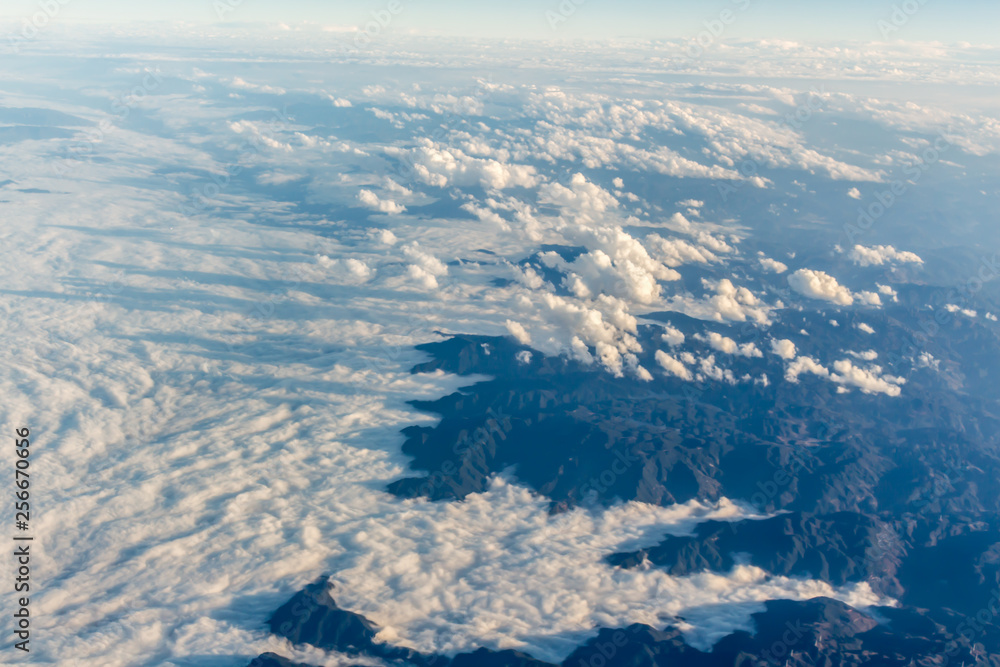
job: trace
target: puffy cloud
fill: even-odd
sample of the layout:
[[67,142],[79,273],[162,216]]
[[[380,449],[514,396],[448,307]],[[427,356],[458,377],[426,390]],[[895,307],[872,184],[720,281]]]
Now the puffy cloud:
[[394,246],[398,241],[396,235],[391,230],[385,229],[372,229],[368,234],[370,238],[385,246]]
[[863,304],[878,307],[882,307],[882,302],[878,293],[867,291],[862,291],[854,295],[858,301]]
[[510,225],[502,216],[492,209],[478,206],[472,202],[466,202],[461,208],[477,217],[480,221],[489,223],[495,225],[500,229],[504,231],[510,231]]
[[653,380],[653,377],[649,371],[639,364],[639,361],[636,355],[632,353],[625,353],[624,358],[626,367],[632,376],[641,381],[648,382]]
[[391,200],[382,200],[373,192],[365,189],[361,189],[357,196],[358,201],[368,208],[384,213],[391,214],[398,214],[406,211],[405,207]]
[[693,374],[682,362],[659,349],[655,354],[655,360],[668,374],[673,375],[687,381],[693,380]]
[[577,173],[572,177],[568,188],[560,183],[546,183],[539,188],[539,202],[556,206],[566,210],[588,216],[601,213],[611,208],[617,207],[619,203],[611,194],[599,186],[587,180],[583,174]]
[[509,334],[522,344],[529,345],[531,341],[530,336],[524,327],[524,326],[517,322],[512,320],[506,320],[506,327]]
[[866,323],[861,322],[856,324],[856,328],[864,333],[869,334],[874,334],[876,330]]
[[741,178],[737,171],[718,165],[705,165],[688,158],[667,146],[657,143],[644,148],[606,136],[596,136],[587,130],[568,127],[573,121],[557,124],[545,121],[537,124],[533,135],[518,145],[516,153],[529,153],[536,159],[540,158],[552,162],[559,160],[570,162],[580,162],[585,166],[592,169],[607,167],[619,169],[629,167],[645,172],[656,172],[680,178],[689,177],[734,180]]
[[556,254],[547,255],[547,263],[565,272],[564,286],[579,298],[588,299],[604,294],[625,298],[635,303],[650,304],[660,300],[662,289],[658,281],[671,281],[680,278],[678,273],[650,255],[642,243],[617,227],[571,228],[564,230],[568,239],[591,250],[568,263]]
[[887,296],[891,298],[893,302],[898,302],[898,294],[895,289],[890,286],[886,285],[876,284],[877,287],[880,294]]
[[714,354],[704,358],[699,361],[699,367],[700,373],[697,377],[698,380],[709,379],[735,385],[736,380],[732,371],[728,369],[723,369],[716,365]]
[[448,274],[448,267],[438,259],[429,253],[421,249],[418,243],[414,242],[402,248],[404,253],[413,263],[408,268],[408,276],[426,289],[436,289],[439,285],[437,278]]
[[417,178],[430,185],[443,188],[452,185],[477,185],[485,188],[498,190],[514,187],[535,187],[538,182],[537,170],[534,166],[503,163],[493,159],[482,159],[471,156],[456,148],[445,148],[425,138],[418,147],[408,150],[395,147],[389,147],[385,149],[386,154],[397,157],[410,167]]
[[681,331],[670,325],[665,325],[664,332],[661,337],[662,341],[673,347],[683,344],[685,340],[685,336]]
[[757,299],[746,287],[737,287],[728,279],[722,279],[715,283],[703,279],[703,284],[710,289],[714,289],[716,294],[708,299],[707,304],[712,312],[712,319],[719,321],[742,321],[752,320],[760,324],[766,324],[770,322],[768,315],[770,308]]
[[787,265],[779,261],[766,257],[760,257],[759,262],[762,268],[767,271],[779,274],[786,272],[788,269]]
[[289,153],[293,152],[292,146],[286,143],[280,141],[274,137],[275,131],[264,123],[259,123],[247,120],[241,120],[229,123],[229,128],[235,133],[248,136],[251,144],[266,146],[282,152]]
[[879,266],[891,262],[923,264],[923,260],[914,253],[897,251],[892,245],[882,245],[871,247],[866,247],[856,244],[848,256],[857,264],[864,266]]
[[519,283],[532,290],[539,290],[546,286],[547,284],[541,275],[531,266],[519,267],[521,266],[511,265],[515,278]]
[[966,316],[971,318],[975,318],[978,316],[978,312],[974,310],[961,308],[960,306],[952,304],[947,304],[943,307],[950,313],[960,313]]
[[830,374],[828,370],[811,357],[806,356],[802,356],[797,358],[785,368],[785,379],[790,382],[797,383],[799,376],[803,373],[809,373],[828,378]]
[[[882,374],[881,367],[873,365],[866,368],[856,367],[851,360],[845,359],[834,362],[833,373],[811,357],[803,356],[797,358],[786,367],[785,378],[788,382],[797,383],[801,374],[808,373],[829,379],[841,387],[837,390],[844,393],[852,386],[867,394],[884,394],[890,396],[899,396],[901,392],[900,385],[906,383],[904,379]],[[860,353],[859,358],[867,359],[871,353]]]
[[594,359],[587,346],[578,336],[574,336],[571,340],[570,347],[570,356],[575,359],[589,365],[594,363]]
[[623,301],[612,297],[602,296],[591,302],[584,303],[554,294],[545,292],[540,294],[540,300],[536,307],[541,318],[560,332],[549,341],[536,341],[536,345],[543,348],[562,347],[557,341],[571,340],[571,353],[578,358],[587,358],[583,353],[588,347],[596,349],[596,358],[608,371],[617,376],[622,375],[624,361],[621,355],[641,351],[641,347],[636,340],[637,321],[628,311]]
[[811,298],[828,301],[843,306],[848,306],[854,304],[854,298],[849,289],[839,284],[836,279],[825,272],[807,269],[800,269],[788,277],[788,283],[793,290]]
[[716,350],[725,354],[742,356],[750,358],[764,356],[754,343],[747,343],[739,346],[733,339],[723,336],[716,332],[710,332],[707,337],[699,335],[695,337],[706,342],[707,342],[711,348]]
[[654,256],[661,262],[670,267],[677,267],[685,264],[718,262],[719,258],[711,251],[682,239],[666,239],[657,234],[651,234],[644,239]]
[[878,358],[878,353],[874,350],[867,350],[869,351],[860,352],[848,351],[847,353],[851,356],[855,358],[867,361],[873,361]]
[[333,259],[324,254],[319,254],[315,257],[318,264],[327,270],[337,279],[348,283],[357,284],[363,283],[367,281],[374,275],[375,271],[364,262],[355,258],[339,259]]
[[901,392],[900,385],[905,384],[905,379],[886,375],[881,377],[881,366],[872,366],[866,369],[855,366],[851,360],[841,360],[835,362],[833,366],[835,372],[830,375],[831,380],[841,385],[857,387],[865,394],[885,394],[889,396],[899,396]]
[[265,84],[256,84],[248,82],[237,76],[232,79],[230,86],[236,89],[259,93],[263,93],[277,95],[282,95],[286,92],[283,88],[270,86]]
[[795,358],[797,351],[795,344],[791,340],[785,339],[773,339],[771,342],[771,351],[782,359],[789,360]]
[[920,353],[916,359],[917,366],[923,368],[930,368],[934,370],[938,370],[940,366],[940,360],[938,360],[931,354],[925,351]]
[[533,356],[531,352],[526,350],[522,350],[515,355],[515,359],[522,364],[529,364],[531,361]]
[[860,190],[855,187],[848,190],[847,195],[849,197],[858,200],[860,200],[862,196]]
[[409,265],[407,268],[407,276],[413,281],[424,289],[429,290],[437,289],[439,285],[437,278],[435,275],[423,267],[418,265]]

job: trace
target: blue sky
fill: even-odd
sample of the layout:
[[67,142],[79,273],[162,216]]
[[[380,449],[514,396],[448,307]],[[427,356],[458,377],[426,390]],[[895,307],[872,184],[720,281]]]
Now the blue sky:
[[[403,9],[392,25],[393,30],[448,35],[590,38],[631,36],[677,38],[693,37],[728,7],[737,18],[725,31],[726,38],[775,38],[804,41],[849,39],[881,40],[878,20],[890,20],[894,6],[919,8],[888,35],[890,39],[1000,44],[1000,3],[981,0],[843,0],[837,3],[800,0],[721,0],[680,2],[641,0],[565,0],[565,6],[578,6],[552,29],[547,12],[560,13],[560,0],[506,0],[502,2],[471,2],[467,0],[398,0]],[[149,0],[141,4],[130,0],[63,0],[57,21],[126,22],[136,20],[166,19],[208,23],[218,21],[217,4],[237,5],[224,15],[227,20],[271,23],[312,21],[325,25],[359,26],[371,19],[372,13],[386,8],[391,0],[173,0]],[[61,0],[3,0],[0,16],[17,19],[37,13],[41,4],[55,4]]]

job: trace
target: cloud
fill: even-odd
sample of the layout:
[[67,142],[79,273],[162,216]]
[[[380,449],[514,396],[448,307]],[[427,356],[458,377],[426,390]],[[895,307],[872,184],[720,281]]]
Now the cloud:
[[866,394],[884,394],[890,396],[899,396],[901,392],[900,385],[905,384],[905,379],[881,374],[882,370],[880,366],[872,366],[866,369],[855,366],[852,361],[846,359],[834,362],[833,368],[835,372],[830,375],[831,380],[846,387],[856,387]]
[[[634,306],[662,302],[709,320],[768,322],[771,309],[721,265],[737,253],[731,233],[670,212],[673,196],[646,175],[668,173],[740,180],[739,163],[764,147],[763,163],[850,177],[851,167],[809,151],[800,134],[744,121],[706,105],[670,102],[694,97],[654,91],[652,100],[522,89],[498,84],[492,101],[428,87],[442,83],[433,67],[423,91],[369,86],[365,94],[390,96],[381,115],[406,127],[363,142],[268,130],[263,110],[208,87],[145,97],[142,109],[153,124],[131,123],[95,148],[103,159],[84,162],[85,177],[57,181],[79,205],[54,246],[50,226],[67,220],[62,197],[25,196],[8,187],[22,213],[5,228],[25,269],[7,288],[75,298],[18,297],[9,303],[0,355],[20,375],[0,380],[10,415],[27,414],[53,431],[37,462],[55,492],[35,528],[46,549],[38,575],[63,574],[58,586],[42,588],[37,661],[62,665],[69,654],[80,667],[125,667],[158,656],[165,662],[275,650],[310,664],[357,663],[264,637],[258,622],[319,572],[336,571],[339,603],[382,624],[385,640],[431,651],[515,647],[557,662],[600,625],[659,624],[683,614],[693,636],[707,641],[749,621],[750,605],[777,598],[839,597],[859,606],[880,602],[863,584],[836,588],[809,579],[773,577],[753,566],[676,578],[661,569],[627,571],[607,566],[606,554],[689,532],[699,521],[747,516],[730,502],[663,507],[632,503],[600,511],[549,512],[549,501],[504,478],[460,504],[399,500],[380,490],[409,472],[410,459],[399,450],[402,426],[435,422],[407,402],[451,395],[471,380],[439,373],[410,374],[423,357],[411,347],[450,328],[528,336],[542,353],[563,352],[623,376],[650,379],[638,361]],[[227,187],[209,208],[184,217],[175,212],[184,192],[203,189],[204,174],[225,174],[235,146],[245,141],[261,149],[240,162],[246,177],[271,187],[309,178],[313,200],[301,207],[266,188]],[[588,259],[572,269],[591,296],[553,295],[541,271],[522,262],[545,244],[586,237]],[[358,187],[371,190],[365,205],[390,212],[413,196],[439,204],[426,220],[392,218],[392,231],[322,218],[357,202]],[[645,196],[639,211],[623,211],[618,198],[583,177],[553,186],[555,154],[578,165],[613,163],[589,178],[628,171],[630,186]],[[702,360],[677,348],[654,363],[681,376],[735,382],[718,348]],[[16,150],[7,145],[27,187],[51,187],[51,166],[45,150]],[[841,365],[833,368],[843,387],[885,393],[901,385],[878,370]],[[211,64],[245,93],[279,94],[275,79],[252,84],[232,76],[243,64],[222,60]],[[109,98],[136,83],[113,72],[100,81],[63,82]],[[681,266],[692,284],[711,271],[703,299],[669,293],[667,283]],[[348,101],[301,89],[286,101],[318,96],[322,114],[342,117]],[[403,185],[369,176],[395,164],[413,168]],[[436,142],[405,135],[443,124],[461,129]],[[734,67],[801,68],[787,57],[732,63]],[[442,119],[398,111],[407,108],[490,114]],[[125,266],[124,290],[109,290],[105,265]],[[700,165],[656,143],[695,146]],[[676,230],[684,239],[644,236],[643,227]],[[663,345],[683,345],[683,333],[665,327]],[[534,210],[538,202],[559,212],[558,223]],[[466,212],[491,226],[451,217],[466,203]],[[293,72],[282,85],[313,86]],[[388,51],[370,55],[382,67],[394,57]],[[704,202],[685,201],[691,219]],[[110,294],[99,304],[89,294]]]
[[850,189],[847,193],[848,197],[858,200],[860,200],[862,196],[860,190],[856,187]]
[[356,284],[367,282],[376,272],[364,262],[355,258],[339,259],[333,259],[325,255],[319,254],[316,258],[317,263],[329,272],[333,276],[342,281]]
[[874,334],[876,330],[866,323],[861,322],[856,324],[855,327],[859,330],[867,334]]
[[658,364],[668,373],[686,381],[692,381],[693,375],[689,369],[680,361],[663,351],[657,350],[654,356]]
[[954,304],[946,304],[944,307],[947,312],[952,313],[961,313],[966,316],[971,318],[975,318],[978,316],[978,312],[974,310],[970,309],[966,309]]
[[754,343],[749,343],[738,345],[733,339],[723,336],[716,332],[710,332],[707,337],[699,335],[695,335],[697,339],[707,342],[711,348],[724,354],[744,356],[749,358],[762,357],[763,355]]
[[718,256],[710,250],[682,239],[666,239],[655,233],[646,237],[645,241],[654,257],[666,265],[672,267],[678,267],[686,264],[697,263],[705,264],[720,261]]
[[288,183],[298,181],[304,179],[306,175],[300,174],[288,173],[273,171],[275,172],[263,172],[256,177],[257,182],[263,185],[284,185]]
[[583,215],[590,219],[593,215],[602,213],[618,206],[618,201],[608,192],[599,186],[587,180],[583,174],[577,173],[572,176],[568,187],[556,182],[546,183],[539,188],[538,194],[539,202],[556,206],[566,211]]
[[571,262],[567,262],[557,255],[551,256],[550,265],[558,268],[566,274],[563,285],[579,298],[588,299],[604,294],[627,299],[631,302],[642,304],[650,304],[658,301],[663,293],[659,281],[677,280],[680,276],[677,272],[652,257],[638,240],[616,227],[566,229],[567,239],[591,249]]
[[771,351],[782,359],[789,360],[795,358],[797,350],[795,345],[791,340],[785,339],[773,339],[771,342]]
[[916,360],[917,366],[920,368],[930,368],[934,370],[938,370],[940,366],[940,360],[938,360],[931,354],[925,351],[920,353]]
[[867,305],[877,307],[882,307],[882,302],[878,293],[867,291],[862,291],[855,294],[855,298],[861,303]]
[[762,268],[766,271],[778,274],[784,273],[788,270],[788,266],[782,262],[766,257],[760,257],[759,262]]
[[538,302],[527,301],[524,305],[529,305],[536,310],[539,318],[558,332],[547,340],[536,340],[534,344],[544,350],[557,353],[564,350],[564,341],[570,340],[573,352],[581,359],[587,358],[580,346],[592,348],[596,351],[596,358],[605,369],[617,376],[623,376],[624,360],[622,355],[642,351],[636,339],[637,321],[628,312],[624,302],[613,297],[601,296],[591,302],[585,303],[543,291],[538,296]]
[[512,336],[520,343],[524,345],[529,345],[531,341],[529,334],[521,324],[512,320],[506,320],[506,327],[511,336]]
[[923,260],[914,253],[897,251],[893,246],[882,245],[871,247],[866,247],[859,245],[855,245],[848,256],[857,264],[861,266],[880,266],[887,263],[913,263],[922,264]]
[[797,383],[799,376],[803,373],[809,373],[823,377],[829,377],[829,371],[813,358],[806,356],[802,356],[797,358],[785,368],[785,379],[790,382]]
[[880,294],[887,296],[891,298],[893,302],[898,302],[898,294],[895,289],[890,286],[886,285],[876,284]]
[[536,168],[528,165],[510,164],[491,159],[476,158],[455,147],[445,147],[428,139],[419,140],[417,147],[409,150],[395,147],[385,148],[386,154],[400,159],[404,164],[404,169],[408,167],[419,180],[434,187],[443,188],[453,185],[478,186],[493,190],[499,190],[515,187],[535,187],[539,181]]
[[735,376],[731,370],[721,368],[716,365],[714,354],[710,356],[700,359],[698,365],[700,372],[695,378],[701,381],[708,379],[723,382],[734,385],[736,384]]
[[371,229],[368,234],[370,238],[371,238],[380,244],[386,246],[394,246],[398,241],[396,235],[391,230],[385,229]]
[[426,290],[430,290],[439,288],[438,278],[448,274],[448,268],[445,264],[428,252],[422,249],[416,241],[403,247],[403,254],[414,263],[407,267],[408,276],[419,284]]
[[671,298],[670,306],[692,317],[719,322],[740,322],[751,321],[761,325],[766,325],[770,323],[769,313],[773,308],[760,300],[747,288],[734,285],[731,280],[725,278],[717,281],[702,279],[702,285],[713,294],[701,300],[694,300],[680,296]]
[[672,347],[678,346],[684,343],[685,339],[685,335],[681,331],[670,325],[664,325],[664,332],[661,337],[661,340]]
[[367,207],[380,212],[390,214],[398,214],[406,211],[405,206],[400,205],[393,201],[380,199],[376,194],[369,190],[361,189],[357,196],[358,201]]
[[247,91],[277,95],[284,95],[286,91],[282,88],[268,85],[250,83],[237,76],[232,79],[229,85],[233,88]]
[[788,277],[788,283],[793,290],[811,298],[828,301],[843,306],[848,306],[854,304],[854,298],[849,290],[839,284],[835,278],[821,271],[806,269],[800,269]]

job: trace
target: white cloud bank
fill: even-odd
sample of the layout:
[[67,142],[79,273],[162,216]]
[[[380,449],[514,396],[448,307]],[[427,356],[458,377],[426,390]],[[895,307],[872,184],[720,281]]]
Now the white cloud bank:
[[810,269],[800,269],[788,277],[788,283],[793,290],[808,297],[820,300],[824,300],[842,306],[851,306],[854,302],[854,297],[849,289],[839,284],[836,278],[824,272]]
[[860,266],[879,266],[889,263],[911,263],[922,264],[923,260],[917,255],[911,252],[897,251],[892,245],[882,245],[871,247],[867,247],[860,245],[855,245],[848,255],[850,259]]

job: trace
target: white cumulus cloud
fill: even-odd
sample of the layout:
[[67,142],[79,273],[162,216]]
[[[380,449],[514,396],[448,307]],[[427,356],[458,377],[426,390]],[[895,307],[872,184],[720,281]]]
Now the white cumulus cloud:
[[854,304],[854,298],[849,289],[839,284],[835,278],[824,272],[810,269],[800,269],[788,277],[788,283],[793,290],[811,298],[828,301],[843,306],[848,306]]

